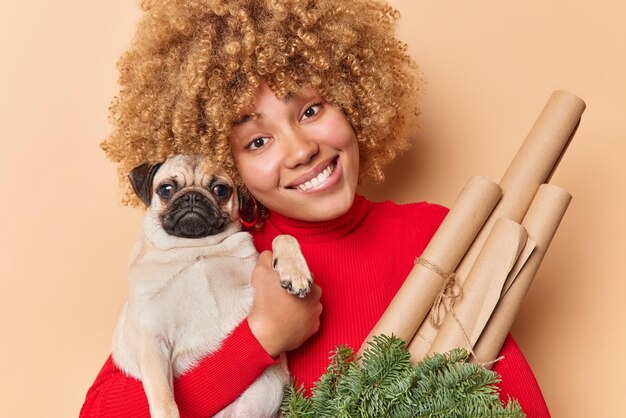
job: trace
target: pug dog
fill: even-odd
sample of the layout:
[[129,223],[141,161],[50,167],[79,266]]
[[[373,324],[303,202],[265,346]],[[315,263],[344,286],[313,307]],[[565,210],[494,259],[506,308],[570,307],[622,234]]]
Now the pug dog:
[[[258,256],[249,233],[242,232],[239,213],[240,197],[232,180],[207,159],[199,156],[178,155],[160,164],[139,166],[130,172],[129,179],[137,195],[147,207],[142,235],[131,252],[128,275],[129,296],[121,311],[113,336],[112,354],[115,364],[125,373],[142,381],[153,418],[180,417],[173,395],[173,379],[193,367],[201,358],[218,349],[222,341],[251,311],[254,293],[250,281]],[[216,416],[259,417],[275,416],[280,406],[284,386],[289,379],[284,356],[279,363],[268,368],[240,397]],[[293,237],[282,235],[273,240],[273,267],[279,274],[282,286],[297,297],[305,297],[312,284],[312,277],[297,242]]]

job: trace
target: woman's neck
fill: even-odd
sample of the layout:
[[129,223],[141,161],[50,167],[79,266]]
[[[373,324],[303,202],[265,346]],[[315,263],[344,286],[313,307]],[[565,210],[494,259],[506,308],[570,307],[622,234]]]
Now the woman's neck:
[[324,221],[311,222],[287,217],[275,212],[270,212],[270,215],[266,221],[266,227],[276,228],[281,233],[292,235],[299,239],[312,240],[320,239],[321,240],[341,238],[346,236],[356,229],[366,217],[371,203],[361,196],[355,195],[351,208],[344,214],[336,218]]

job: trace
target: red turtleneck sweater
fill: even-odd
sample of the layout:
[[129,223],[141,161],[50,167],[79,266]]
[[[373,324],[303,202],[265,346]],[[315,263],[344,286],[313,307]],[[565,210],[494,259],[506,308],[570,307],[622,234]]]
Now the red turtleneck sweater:
[[[322,303],[324,307],[319,331],[296,350],[288,353],[288,362],[292,375],[309,389],[325,370],[330,352],[338,345],[345,344],[357,349],[386,308],[412,267],[415,258],[420,255],[447,213],[444,207],[425,203],[398,205],[391,202],[372,203],[357,195],[351,210],[337,219],[321,223],[310,223],[294,220],[272,213],[262,230],[252,232],[258,251],[271,249],[271,242],[277,234],[290,234],[297,238],[317,283],[323,290]],[[175,380],[175,395],[182,417],[205,417],[213,415],[234,400],[275,360],[266,353],[251,332],[245,320],[226,339],[218,351],[206,357],[192,370]],[[147,401],[140,381],[126,376],[116,368],[109,357],[88,393],[80,417],[149,417]],[[503,400],[512,397],[517,399],[528,417],[548,417],[549,413],[534,375],[514,340],[509,335],[501,352],[504,357],[493,369],[501,375],[500,393]]]

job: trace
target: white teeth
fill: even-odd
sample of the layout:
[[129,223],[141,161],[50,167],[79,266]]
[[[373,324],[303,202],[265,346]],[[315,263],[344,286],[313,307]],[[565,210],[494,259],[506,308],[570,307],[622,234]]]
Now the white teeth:
[[324,184],[328,178],[334,171],[336,167],[336,163],[333,163],[324,170],[314,178],[304,183],[295,187],[302,191],[306,191],[315,188],[317,188]]

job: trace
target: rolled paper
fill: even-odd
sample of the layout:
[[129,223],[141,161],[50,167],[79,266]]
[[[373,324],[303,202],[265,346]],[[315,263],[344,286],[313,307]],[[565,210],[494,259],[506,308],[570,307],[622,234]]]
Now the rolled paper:
[[562,91],[555,91],[549,99],[499,183],[503,194],[500,200],[456,270],[457,279],[462,285],[496,219],[503,217],[519,222],[523,219],[539,187],[549,180],[573,136],[585,107],[585,103],[578,97],[570,93]]
[[[501,195],[501,190],[496,183],[484,177],[473,176],[458,197],[455,203],[432,238],[420,257],[444,272],[452,273],[496,204]],[[437,271],[422,264],[416,263],[412,270],[371,332],[359,351],[358,355],[362,354],[368,342],[372,341],[373,336],[381,334],[397,336],[408,343],[413,337],[417,329],[428,313],[436,297],[443,287],[444,280]]]
[[[499,183],[502,190],[502,197],[456,269],[456,278],[459,285],[463,284],[496,220],[501,217],[508,218],[520,223],[540,185],[546,182],[551,177],[576,130],[585,107],[585,103],[575,95],[562,91],[554,91],[509,166]],[[437,329],[428,321],[424,321],[417,331],[418,335],[409,346],[409,351],[419,357],[423,356],[429,344],[437,334]]]
[[515,265],[522,251],[526,245],[528,236],[524,228],[516,222],[505,218],[500,218],[496,222],[473,266],[462,289],[462,293],[454,300],[454,304],[445,318],[430,348],[429,353],[439,352],[443,353],[457,347],[463,347],[471,351],[479,336],[500,299],[502,288],[507,277]]
[[498,355],[506,337],[512,326],[523,299],[529,288],[563,217],[571,200],[571,195],[560,187],[546,184],[540,187],[522,223],[536,244],[535,249],[509,288],[505,292],[493,313],[474,348],[475,355],[479,361],[495,359]]
[[516,278],[523,267],[536,247],[536,243],[532,238],[528,237],[526,246],[525,246],[516,263],[506,280],[503,286],[501,296],[505,293]]

